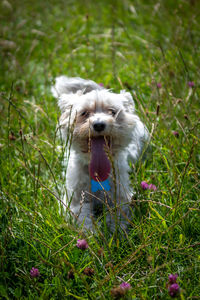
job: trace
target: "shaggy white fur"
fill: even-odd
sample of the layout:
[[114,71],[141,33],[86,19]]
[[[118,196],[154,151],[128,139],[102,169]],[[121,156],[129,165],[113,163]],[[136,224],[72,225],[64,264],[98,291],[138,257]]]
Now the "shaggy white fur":
[[[67,193],[64,200],[66,204],[70,202],[70,209],[80,223],[92,231],[94,218],[104,206],[107,212],[106,221],[112,232],[114,230],[116,217],[121,219],[120,223],[122,227],[126,226],[129,215],[129,204],[134,191],[130,188],[129,175],[129,160],[134,162],[138,160],[142,153],[145,145],[149,138],[148,130],[135,113],[135,109],[134,102],[130,93],[123,91],[118,94],[104,88],[92,81],[79,78],[69,78],[65,76],[56,77],[56,84],[52,88],[52,93],[57,98],[61,113],[59,125],[64,140],[70,140],[69,136],[73,137],[69,155],[69,160],[66,161],[66,187]],[[111,171],[109,175],[110,191],[100,190],[96,192],[91,192],[91,178],[89,170],[91,163],[91,143],[95,144],[97,139],[104,139],[103,147],[110,162]],[[92,154],[99,164],[101,164],[101,158],[102,148],[100,151]],[[102,160],[102,164],[100,167],[103,171],[104,165],[104,160]]]

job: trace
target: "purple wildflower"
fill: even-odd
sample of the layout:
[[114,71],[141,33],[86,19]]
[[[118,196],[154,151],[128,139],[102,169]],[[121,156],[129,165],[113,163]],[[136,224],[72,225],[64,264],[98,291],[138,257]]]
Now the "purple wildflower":
[[131,289],[131,285],[129,283],[125,282],[124,281],[121,285],[120,283],[120,287],[125,290],[130,290]]
[[82,239],[83,240],[79,239],[78,238],[77,243],[76,245],[79,249],[84,250],[88,248],[88,244],[86,240]]
[[180,288],[178,284],[176,283],[174,283],[168,287],[168,291],[170,296],[172,297],[176,297],[179,293],[180,292]]
[[40,273],[38,269],[33,267],[32,268],[30,271],[30,276],[33,278],[39,277]]
[[154,190],[157,190],[157,187],[153,184],[150,184],[148,188],[148,189],[156,191]]
[[141,184],[141,188],[144,190],[148,189],[149,187],[148,183],[144,181],[142,181]]
[[99,83],[99,86],[104,87],[104,84],[103,83]]
[[179,136],[179,132],[175,131],[172,131],[172,134],[176,137],[178,138]]
[[176,279],[178,278],[178,274],[170,274],[168,277],[170,285],[171,284],[176,283]]
[[188,84],[189,87],[192,88],[195,86],[194,82],[193,81],[189,81]]
[[157,88],[159,88],[159,90],[162,86],[162,84],[161,83],[157,83]]

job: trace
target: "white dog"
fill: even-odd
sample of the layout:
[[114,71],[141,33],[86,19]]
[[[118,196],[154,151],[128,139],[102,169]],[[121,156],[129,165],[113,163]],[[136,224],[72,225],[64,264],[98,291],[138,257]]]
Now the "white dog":
[[77,219],[79,223],[83,224],[88,229],[92,229],[95,223],[94,218],[103,208],[106,215],[106,222],[112,232],[115,229],[116,221],[121,218],[120,224],[123,228],[127,222],[129,215],[129,207],[133,192],[129,180],[129,160],[136,162],[143,152],[144,147],[149,137],[148,131],[135,112],[134,102],[130,93],[123,91],[118,94],[112,92],[92,81],[79,78],[69,78],[65,76],[56,77],[56,82],[52,90],[53,95],[58,98],[58,102],[61,112],[60,122],[59,124],[63,139],[68,141],[71,145],[68,157],[65,163],[67,168],[66,175],[66,187],[67,193],[64,201],[70,204],[70,209]]

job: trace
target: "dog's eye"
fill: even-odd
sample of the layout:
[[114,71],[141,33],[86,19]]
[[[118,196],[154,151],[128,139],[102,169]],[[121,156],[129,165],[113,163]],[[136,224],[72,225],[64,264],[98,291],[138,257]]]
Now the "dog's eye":
[[83,111],[81,114],[82,117],[87,117],[89,114],[89,112],[87,111]]
[[116,114],[116,111],[113,109],[109,109],[108,112],[110,114],[113,116],[117,115]]

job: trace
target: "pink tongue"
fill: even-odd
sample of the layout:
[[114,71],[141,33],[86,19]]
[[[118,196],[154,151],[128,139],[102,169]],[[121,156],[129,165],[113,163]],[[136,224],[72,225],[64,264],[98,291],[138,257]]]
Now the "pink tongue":
[[109,175],[111,167],[110,166],[110,162],[104,150],[105,144],[106,146],[105,142],[104,137],[99,137],[95,138],[92,138],[91,141],[91,159],[89,167],[90,176],[96,181],[103,181],[107,179]]

